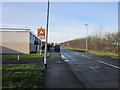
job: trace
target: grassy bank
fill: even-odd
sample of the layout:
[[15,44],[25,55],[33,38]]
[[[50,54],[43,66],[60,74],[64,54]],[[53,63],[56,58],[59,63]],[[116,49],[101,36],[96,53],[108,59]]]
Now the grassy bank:
[[94,54],[100,55],[109,56],[115,58],[120,58],[120,56],[115,54],[108,53],[102,52],[93,51],[80,49],[76,48],[64,47],[62,48],[65,48],[70,49],[83,51]]
[[8,64],[6,65],[2,65],[2,80],[3,78],[2,82],[3,88],[42,88],[43,86],[43,69],[41,69],[41,67],[37,65],[33,64]]
[[[32,58],[38,58],[42,57],[40,58],[44,57],[44,53],[43,52],[41,56],[40,57],[39,53],[34,53],[30,54],[20,54],[19,58],[20,56],[20,59],[24,59],[29,58],[27,59]],[[17,59],[18,55],[16,54],[10,54],[6,55],[2,55],[2,59]],[[47,56],[50,56],[50,53],[47,53]]]

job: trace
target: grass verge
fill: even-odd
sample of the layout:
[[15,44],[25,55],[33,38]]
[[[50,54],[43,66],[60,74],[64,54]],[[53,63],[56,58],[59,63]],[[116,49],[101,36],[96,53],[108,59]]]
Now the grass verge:
[[[20,56],[20,59],[24,59],[29,58],[27,59],[33,58],[37,58],[44,57],[44,53],[43,52],[41,56],[40,57],[39,53],[34,53],[30,54],[20,54],[19,58]],[[2,59],[15,59],[19,56],[16,54],[10,54],[6,55],[2,55]],[[50,56],[50,53],[47,53],[47,56]]]
[[89,51],[86,50],[75,48],[63,47],[64,48],[76,50],[78,50],[90,53],[100,55],[109,56],[115,58],[120,58],[120,56],[115,54],[113,54],[102,52],[91,51],[87,50]]
[[6,65],[2,65],[2,85],[3,89],[6,88],[43,88],[43,69],[41,69],[41,67],[37,65],[33,64],[8,64]]

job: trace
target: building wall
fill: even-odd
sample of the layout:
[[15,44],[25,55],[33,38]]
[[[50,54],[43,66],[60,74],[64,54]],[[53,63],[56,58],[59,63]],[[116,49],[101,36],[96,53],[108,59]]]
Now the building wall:
[[31,32],[30,35],[30,52],[35,52],[35,47],[34,49],[35,44],[34,46],[35,37]]
[[30,33],[30,52],[37,52],[39,50],[40,46],[38,45],[40,45],[40,41],[38,39],[34,34]]
[[29,37],[30,39],[29,34],[31,32],[25,31],[0,31],[0,32],[2,35],[2,43],[0,43],[0,45],[2,48],[2,53],[6,53],[4,54],[9,53],[29,53],[30,50],[29,49],[30,45],[29,47]]

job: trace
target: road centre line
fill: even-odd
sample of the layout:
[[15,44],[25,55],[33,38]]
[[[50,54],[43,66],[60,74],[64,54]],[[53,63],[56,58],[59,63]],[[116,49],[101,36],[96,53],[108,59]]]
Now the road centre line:
[[84,57],[88,59],[92,59],[91,58],[84,55],[81,55]]
[[76,55],[80,55],[79,54],[75,52]]
[[101,61],[97,60],[97,62],[110,66],[115,68],[120,69],[120,67],[114,65]]

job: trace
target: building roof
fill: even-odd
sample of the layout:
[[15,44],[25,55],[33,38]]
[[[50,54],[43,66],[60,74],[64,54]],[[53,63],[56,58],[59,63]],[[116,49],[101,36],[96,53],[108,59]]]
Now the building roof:
[[0,31],[29,31],[31,29],[27,29],[17,28],[0,28]]
[[[0,32],[29,32],[37,38],[36,34],[31,30],[27,28],[26,29],[20,28],[0,28]],[[40,39],[39,41],[41,41]]]
[[0,32],[8,31],[9,32],[29,32],[33,34],[35,37],[36,35],[32,30],[25,28],[27,29],[19,28],[0,28]]

